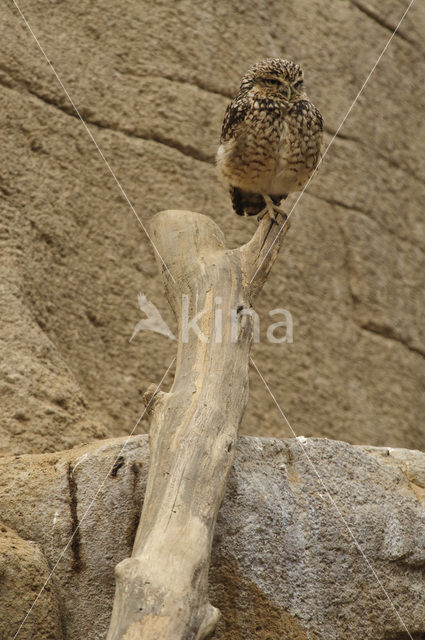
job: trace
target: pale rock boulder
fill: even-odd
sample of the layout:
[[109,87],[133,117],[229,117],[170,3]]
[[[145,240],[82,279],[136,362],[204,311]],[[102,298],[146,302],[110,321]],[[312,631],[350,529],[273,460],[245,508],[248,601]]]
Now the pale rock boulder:
[[[223,614],[213,637],[218,640],[280,640],[286,637],[298,640],[398,640],[409,637],[403,623],[415,640],[425,635],[425,612],[423,567],[425,563],[425,454],[417,451],[356,446],[324,439],[296,439],[284,440],[241,437],[216,529],[210,575],[210,600]],[[149,462],[147,436],[137,436],[128,440],[114,439],[58,453],[3,458],[0,462],[1,473],[0,504],[2,522],[19,534],[18,543],[24,551],[14,554],[15,568],[1,594],[2,625],[7,627],[5,639],[12,639],[22,614],[35,595],[47,572],[57,564],[48,592],[43,593],[47,622],[28,635],[37,618],[37,607],[22,628],[22,638],[50,639],[56,621],[59,606],[64,640],[97,640],[104,637],[108,625],[114,589],[114,566],[130,553],[143,498]],[[41,567],[37,581],[31,583],[25,578],[34,564]],[[76,524],[80,527],[72,542],[64,549]],[[2,546],[9,554],[13,540],[5,538]]]

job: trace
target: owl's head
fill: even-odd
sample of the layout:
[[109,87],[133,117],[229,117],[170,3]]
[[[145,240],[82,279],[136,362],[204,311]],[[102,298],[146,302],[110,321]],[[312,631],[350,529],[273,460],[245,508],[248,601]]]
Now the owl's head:
[[240,91],[243,92],[253,90],[258,91],[260,94],[271,97],[277,97],[289,102],[293,102],[307,97],[304,88],[303,75],[303,71],[299,65],[291,61],[278,58],[270,58],[257,63],[251,67],[243,77],[241,84]]

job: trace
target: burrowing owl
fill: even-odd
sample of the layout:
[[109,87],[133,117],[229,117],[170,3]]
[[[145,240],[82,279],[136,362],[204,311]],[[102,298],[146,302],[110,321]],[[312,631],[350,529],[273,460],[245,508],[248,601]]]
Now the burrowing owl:
[[290,61],[277,58],[264,60],[254,65],[243,77],[238,94],[228,106],[225,113],[217,160],[218,171],[229,186],[234,210],[239,215],[264,215],[267,211],[273,219],[280,203],[290,193],[303,188],[319,162],[323,127],[321,114],[309,100],[304,90],[303,71],[298,65]]

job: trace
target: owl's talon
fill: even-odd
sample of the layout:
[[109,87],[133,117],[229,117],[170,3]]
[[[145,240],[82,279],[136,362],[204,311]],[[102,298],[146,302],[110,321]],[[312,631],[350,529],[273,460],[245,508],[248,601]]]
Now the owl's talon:
[[281,209],[279,207],[275,206],[274,209],[274,215],[275,213],[273,220],[278,224],[279,224],[278,219],[278,215],[280,215],[286,222],[287,217],[286,213]]
[[261,222],[261,221],[268,212],[269,214],[269,210],[267,206],[265,208],[258,213],[256,218],[257,222]]
[[286,215],[283,211],[276,207],[265,207],[257,216],[257,220],[259,223],[263,219],[265,215],[269,214],[270,220],[274,223],[279,224],[277,219],[278,215],[279,214],[283,216],[285,219]]
[[279,208],[273,207],[272,212],[270,212],[270,217],[273,222],[277,224],[277,217],[280,212]]

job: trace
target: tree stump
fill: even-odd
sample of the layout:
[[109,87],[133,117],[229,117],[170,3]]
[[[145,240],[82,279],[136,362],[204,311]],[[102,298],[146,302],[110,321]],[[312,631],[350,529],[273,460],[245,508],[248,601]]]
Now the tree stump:
[[179,334],[175,379],[170,392],[148,396],[152,410],[150,432],[150,468],[142,513],[131,557],[116,566],[116,590],[108,640],[200,640],[212,633],[220,614],[208,601],[208,574],[214,527],[234,455],[238,429],[248,398],[248,368],[254,321],[250,313],[255,297],[262,287],[278,254],[280,243],[288,227],[280,215],[276,225],[265,215],[249,243],[236,249],[226,250],[223,233],[211,219],[198,213],[186,211],[166,211],[156,214],[151,225],[152,238],[169,271],[157,256],[168,300],[178,320]]

